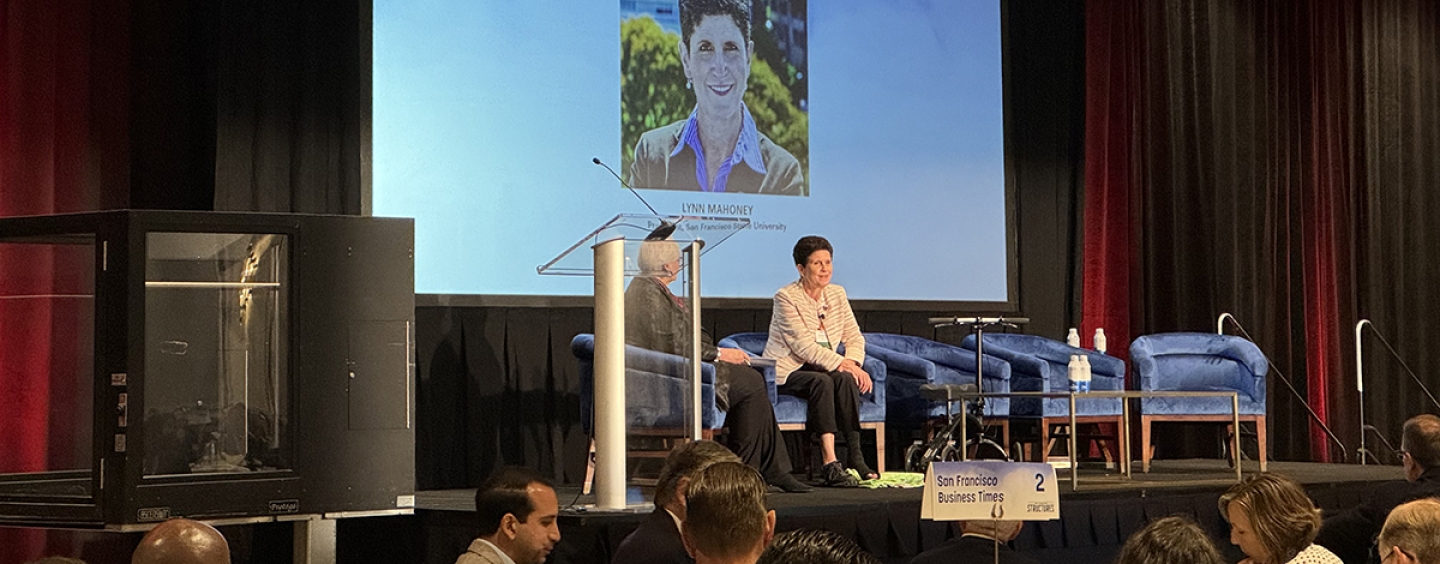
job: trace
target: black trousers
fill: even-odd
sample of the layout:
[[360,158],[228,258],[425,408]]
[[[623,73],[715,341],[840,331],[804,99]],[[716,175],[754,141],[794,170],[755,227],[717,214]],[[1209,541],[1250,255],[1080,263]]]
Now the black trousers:
[[859,389],[855,378],[847,372],[837,371],[826,372],[818,367],[807,365],[788,376],[784,384],[777,387],[779,393],[801,398],[807,400],[807,429],[819,433],[847,433],[859,431]]
[[729,446],[746,464],[755,468],[768,480],[790,473],[792,468],[778,425],[763,376],[751,367],[723,362],[715,362],[717,377],[729,383],[729,409],[726,415],[726,425],[729,430]]

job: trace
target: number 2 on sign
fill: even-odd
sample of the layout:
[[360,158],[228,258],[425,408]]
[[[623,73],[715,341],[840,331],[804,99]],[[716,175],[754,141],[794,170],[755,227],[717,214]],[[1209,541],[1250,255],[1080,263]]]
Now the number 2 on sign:
[[1035,477],[1037,481],[1036,488],[1036,492],[1043,492],[1045,491],[1043,486],[1044,482],[1044,474],[1036,473]]

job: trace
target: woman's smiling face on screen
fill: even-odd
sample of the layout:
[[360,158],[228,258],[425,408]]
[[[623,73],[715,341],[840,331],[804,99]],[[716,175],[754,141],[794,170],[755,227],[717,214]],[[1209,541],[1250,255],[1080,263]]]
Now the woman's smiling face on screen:
[[700,114],[713,119],[735,119],[735,127],[739,127],[739,109],[746,88],[749,72],[749,55],[752,47],[730,17],[722,15],[706,15],[691,33],[688,50],[682,50],[682,60],[695,93]]

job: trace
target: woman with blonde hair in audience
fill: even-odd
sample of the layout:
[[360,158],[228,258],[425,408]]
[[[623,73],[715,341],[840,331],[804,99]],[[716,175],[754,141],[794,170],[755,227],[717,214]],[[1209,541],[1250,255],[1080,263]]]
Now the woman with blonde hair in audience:
[[1327,549],[1313,543],[1321,523],[1320,512],[1299,484],[1288,478],[1275,474],[1259,474],[1229,488],[1219,499],[1218,508],[1231,527],[1230,541],[1248,556],[1239,564],[1342,564],[1342,560]]
[[1170,516],[1153,521],[1139,531],[1130,536],[1122,548],[1116,564],[1223,564],[1222,557],[1210,538],[1193,520],[1182,516]]

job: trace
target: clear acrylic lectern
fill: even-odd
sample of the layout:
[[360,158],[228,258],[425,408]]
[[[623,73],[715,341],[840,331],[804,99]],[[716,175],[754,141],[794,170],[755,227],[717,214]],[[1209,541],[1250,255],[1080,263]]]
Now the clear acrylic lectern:
[[[593,388],[596,504],[601,509],[624,508],[627,504],[628,437],[678,432],[691,439],[701,438],[703,414],[700,316],[699,258],[750,224],[748,218],[634,215],[620,214],[594,230],[537,270],[540,275],[594,276],[595,319]],[[657,227],[675,226],[669,237],[658,237]]]

